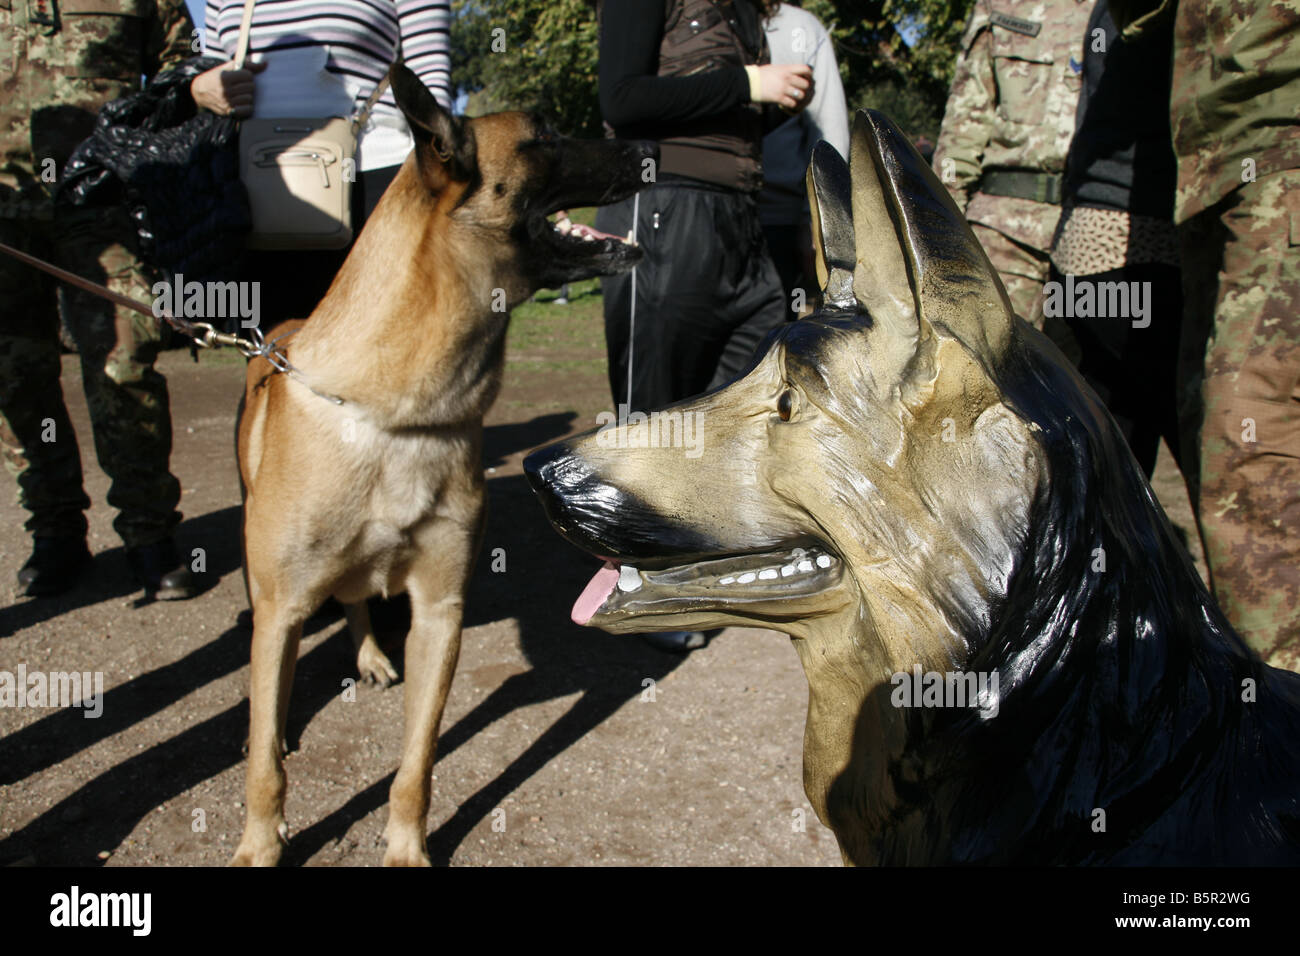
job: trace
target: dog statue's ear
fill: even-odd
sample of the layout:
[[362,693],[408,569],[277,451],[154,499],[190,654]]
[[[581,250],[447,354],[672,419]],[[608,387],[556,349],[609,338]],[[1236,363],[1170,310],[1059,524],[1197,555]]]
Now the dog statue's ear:
[[432,191],[440,191],[451,181],[471,181],[477,172],[476,152],[472,134],[462,119],[453,116],[441,107],[417,75],[399,59],[390,66],[389,76],[395,99],[406,119],[413,135],[419,168],[426,183]]
[[851,181],[848,164],[835,148],[826,141],[820,141],[814,149],[806,178],[812,221],[812,230],[817,276],[826,301],[831,306],[842,309],[856,309],[852,286],[855,255]]
[[919,312],[913,290],[911,270],[896,220],[893,184],[882,165],[888,154],[882,155],[865,112],[859,111],[853,123],[850,147],[850,161],[855,252],[853,283],[854,296],[870,316],[873,339],[873,365],[886,379],[901,380],[921,338]]
[[991,366],[997,363],[1011,333],[1014,312],[998,276],[962,214],[927,163],[897,127],[881,113],[864,109],[855,116],[852,151],[853,209],[857,246],[854,292],[874,316],[879,303],[890,317],[905,295],[898,283],[909,282],[918,326],[941,327]]

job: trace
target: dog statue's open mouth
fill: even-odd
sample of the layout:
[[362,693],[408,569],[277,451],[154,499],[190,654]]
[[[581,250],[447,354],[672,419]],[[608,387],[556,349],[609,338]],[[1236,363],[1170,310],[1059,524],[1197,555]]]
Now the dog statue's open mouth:
[[609,627],[640,617],[695,613],[712,611],[774,621],[806,614],[795,599],[816,595],[841,584],[844,563],[827,549],[811,546],[785,550],[716,558],[654,570],[639,568],[631,564],[607,561],[576,600],[570,615],[576,624]]

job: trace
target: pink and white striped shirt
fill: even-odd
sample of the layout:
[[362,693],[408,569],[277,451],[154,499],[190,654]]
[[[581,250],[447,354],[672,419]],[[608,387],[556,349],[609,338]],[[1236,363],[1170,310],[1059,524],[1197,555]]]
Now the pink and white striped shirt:
[[[324,70],[340,79],[354,102],[354,109],[364,102],[399,53],[446,110],[451,108],[453,94],[450,76],[450,0],[255,0],[249,46],[251,57],[273,60],[278,52],[325,47]],[[409,133],[389,89],[375,107],[371,126],[363,136],[359,156],[362,170],[400,161],[410,146]],[[237,47],[244,0],[205,0],[205,52],[233,60]],[[404,141],[400,145],[394,135],[399,130]]]

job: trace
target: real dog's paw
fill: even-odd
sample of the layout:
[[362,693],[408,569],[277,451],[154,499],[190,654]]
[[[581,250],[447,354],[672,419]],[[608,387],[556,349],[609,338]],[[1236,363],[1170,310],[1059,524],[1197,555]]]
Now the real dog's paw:
[[427,854],[422,850],[414,855],[407,853],[396,852],[391,847],[385,852],[383,863],[384,867],[431,867],[432,864]]
[[373,641],[367,641],[358,649],[356,664],[362,681],[386,689],[398,680],[398,673],[389,659]]
[[288,824],[282,821],[271,833],[270,837],[253,835],[251,831],[246,830],[229,865],[233,867],[250,866],[273,867],[278,865],[284,847],[288,841]]
[[387,867],[432,867],[431,862],[426,851],[425,839],[421,834],[415,833],[397,834],[389,829],[384,833],[387,847],[382,864]]
[[242,842],[229,863],[231,867],[274,867],[278,865],[283,847],[277,840],[271,847],[263,844],[246,846]]

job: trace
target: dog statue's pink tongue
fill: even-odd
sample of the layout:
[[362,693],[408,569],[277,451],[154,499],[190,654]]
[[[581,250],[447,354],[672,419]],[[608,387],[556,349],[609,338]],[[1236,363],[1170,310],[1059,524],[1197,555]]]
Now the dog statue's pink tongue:
[[586,625],[591,619],[613,591],[619,579],[619,571],[611,562],[606,562],[603,568],[596,573],[576,601],[571,612],[571,620],[580,625]]

